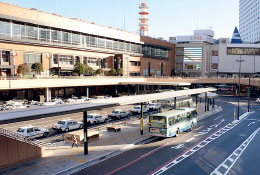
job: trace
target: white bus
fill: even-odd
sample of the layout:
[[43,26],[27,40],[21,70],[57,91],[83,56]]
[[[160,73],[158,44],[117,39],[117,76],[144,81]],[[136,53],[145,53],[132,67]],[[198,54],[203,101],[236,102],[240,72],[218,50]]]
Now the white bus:
[[179,108],[177,109],[168,111],[151,115],[150,117],[149,115],[149,131],[150,135],[154,136],[165,137],[172,137],[177,135],[180,133],[189,129],[193,129],[197,124],[197,113],[195,108]]

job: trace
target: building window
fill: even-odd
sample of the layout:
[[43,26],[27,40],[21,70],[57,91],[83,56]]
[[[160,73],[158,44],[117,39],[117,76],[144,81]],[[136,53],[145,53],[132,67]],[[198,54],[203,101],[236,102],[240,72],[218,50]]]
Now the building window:
[[51,38],[52,42],[60,43],[61,41],[61,31],[55,30],[51,30]]
[[71,33],[67,32],[62,32],[62,43],[67,44],[71,44],[71,37],[72,37]]
[[36,63],[38,63],[36,62],[42,63],[42,55],[41,54],[29,53],[25,53],[23,54],[24,62],[25,63],[33,63],[31,64]]
[[10,51],[2,51],[2,61],[5,62],[9,62],[10,60]]
[[61,55],[59,55],[59,64],[62,64],[73,65],[73,56]]
[[140,66],[141,65],[139,61],[130,61],[130,65],[133,66]]
[[113,41],[113,48],[114,50],[118,50],[119,48],[119,42],[117,41]]
[[30,39],[34,40],[38,40],[38,27],[30,26],[26,26],[26,32],[25,30],[26,36],[29,40]]
[[76,45],[80,45],[80,34],[72,34],[72,44]]
[[0,21],[0,35],[7,36],[11,35],[11,30],[10,23],[5,21]]
[[98,46],[97,45],[96,37],[92,36],[90,36],[90,46],[94,47]]
[[50,42],[50,29],[46,28],[39,28],[40,37],[39,35],[39,37],[41,41],[45,41]]
[[105,48],[105,39],[101,38],[98,38],[98,47],[101,48]]
[[54,55],[53,56],[53,64],[58,64],[58,55],[56,54]]
[[108,40],[107,38],[106,43],[106,48],[108,49],[112,49],[112,40]]

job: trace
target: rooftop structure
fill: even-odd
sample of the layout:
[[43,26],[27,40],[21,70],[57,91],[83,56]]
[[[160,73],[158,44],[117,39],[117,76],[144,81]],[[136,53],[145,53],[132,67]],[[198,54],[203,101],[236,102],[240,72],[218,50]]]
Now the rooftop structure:
[[148,14],[149,16],[148,8],[147,4],[144,2],[142,3],[141,3],[139,7],[140,11],[139,13],[140,15],[140,20],[139,18],[140,22],[139,24],[140,28],[140,35],[145,36],[149,35],[148,34]]

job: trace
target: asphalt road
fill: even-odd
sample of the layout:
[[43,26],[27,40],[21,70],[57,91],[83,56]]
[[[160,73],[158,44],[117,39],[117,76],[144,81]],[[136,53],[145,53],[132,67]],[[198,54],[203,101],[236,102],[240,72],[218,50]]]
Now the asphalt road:
[[[235,105],[230,102],[232,100],[236,101],[236,98],[228,97],[223,97],[216,103],[223,107],[223,111],[204,119],[199,122],[197,128],[192,131],[182,133],[177,137],[161,139],[160,138],[153,142],[148,144],[142,145],[92,166],[75,173],[75,175],[85,174],[92,175],[110,175],[112,174],[119,175],[137,174],[135,175],[146,174],[201,174],[210,174],[214,171],[224,174],[229,168],[229,172],[235,174],[241,174],[241,165],[242,163],[245,170],[250,164],[251,158],[254,153],[252,150],[257,148],[251,144],[255,142],[260,146],[260,141],[255,141],[259,133],[254,136],[250,143],[248,142],[249,146],[245,147],[245,153],[239,152],[243,156],[237,156],[238,160],[236,163],[235,157],[231,157],[228,161],[226,159],[230,156],[234,156],[233,153],[253,133],[260,127],[259,114],[258,106],[252,107],[255,112],[247,118],[253,120],[244,120],[236,126],[229,124],[233,121],[234,115],[234,111]],[[248,170],[248,174],[256,174],[260,172],[256,167],[252,171]],[[247,106],[241,106],[241,114],[247,111]],[[248,160],[248,165],[243,162]],[[260,160],[259,155],[256,160]]]

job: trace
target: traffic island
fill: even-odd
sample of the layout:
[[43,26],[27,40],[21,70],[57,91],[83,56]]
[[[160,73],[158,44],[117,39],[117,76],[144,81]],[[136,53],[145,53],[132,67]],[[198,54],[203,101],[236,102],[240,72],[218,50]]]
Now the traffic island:
[[[79,130],[80,131],[76,131],[68,133],[67,132],[64,136],[64,139],[65,143],[71,143],[71,145],[74,141],[73,138],[74,134],[79,144],[83,144],[84,142],[84,134],[83,132]],[[87,135],[89,143],[90,142],[95,140],[99,140],[99,132],[97,131],[88,131]]]
[[113,126],[109,127],[107,127],[107,131],[110,132],[120,132],[121,131],[121,127]]

